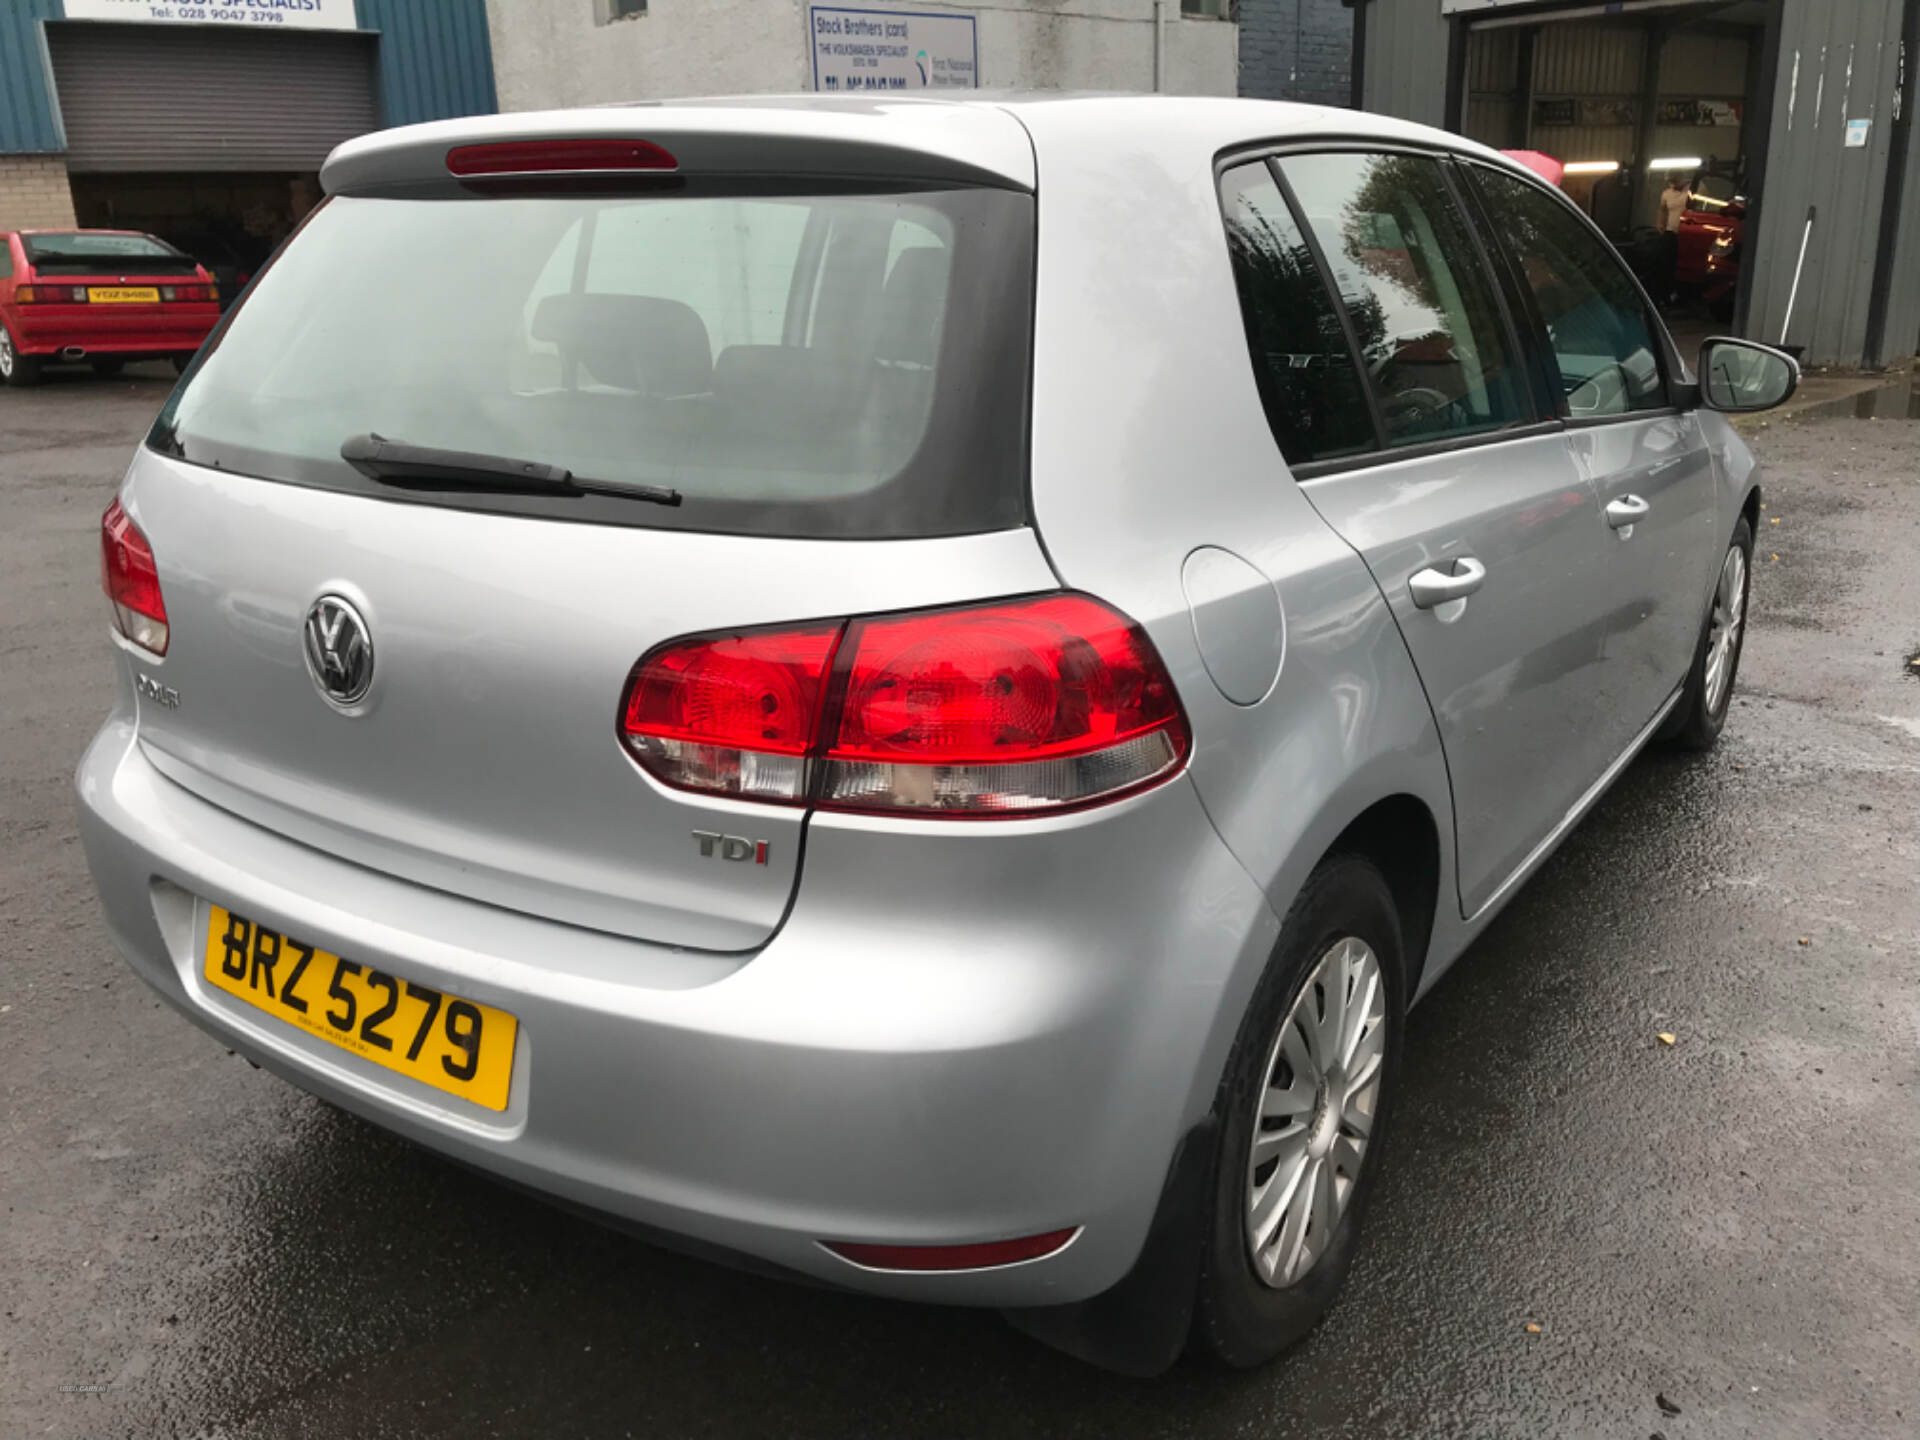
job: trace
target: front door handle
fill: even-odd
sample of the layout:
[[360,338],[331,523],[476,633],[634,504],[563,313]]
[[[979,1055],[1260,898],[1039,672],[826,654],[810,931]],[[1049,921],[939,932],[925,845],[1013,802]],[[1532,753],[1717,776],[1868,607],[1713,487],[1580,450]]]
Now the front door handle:
[[1638,522],[1645,519],[1651,510],[1650,503],[1637,495],[1629,494],[1620,497],[1609,504],[1605,511],[1607,522],[1614,530],[1629,530]]
[[1433,609],[1452,601],[1461,600],[1479,590],[1485,581],[1487,572],[1484,564],[1470,557],[1457,557],[1452,563],[1451,574],[1431,566],[1412,575],[1409,581],[1410,598],[1417,609]]

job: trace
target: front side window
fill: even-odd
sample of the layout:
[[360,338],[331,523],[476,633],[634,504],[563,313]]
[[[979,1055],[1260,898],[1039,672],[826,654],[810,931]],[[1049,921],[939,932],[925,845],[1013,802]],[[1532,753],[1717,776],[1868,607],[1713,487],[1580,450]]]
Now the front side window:
[[1265,161],[1229,169],[1220,180],[1224,220],[1257,386],[1282,454],[1293,465],[1350,455],[1373,447],[1375,437],[1367,402],[1334,301]]
[[1544,322],[1561,389],[1574,419],[1595,419],[1660,408],[1668,404],[1653,328],[1639,289],[1609,246],[1554,196],[1525,180],[1476,165],[1473,175],[1509,253],[1516,259]]
[[1408,445],[1487,432],[1534,419],[1517,356],[1492,284],[1436,158],[1403,154],[1332,153],[1286,157],[1279,163],[1331,272],[1357,336],[1364,368],[1379,401],[1387,444]]

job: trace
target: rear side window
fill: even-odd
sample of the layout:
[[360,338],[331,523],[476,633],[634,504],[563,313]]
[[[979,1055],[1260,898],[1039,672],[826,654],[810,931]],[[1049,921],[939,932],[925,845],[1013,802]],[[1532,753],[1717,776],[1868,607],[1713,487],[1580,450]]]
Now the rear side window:
[[1342,323],[1309,248],[1265,161],[1229,169],[1220,180],[1226,231],[1257,385],[1275,436],[1288,463],[1295,465],[1355,454],[1373,448],[1376,434]]
[[1529,182],[1480,166],[1470,168],[1509,254],[1516,260],[1545,326],[1560,385],[1573,419],[1600,418],[1665,407],[1668,403],[1652,325],[1638,287],[1611,248],[1553,196]]
[[1278,162],[1334,279],[1358,339],[1363,364],[1375,392],[1388,445],[1410,445],[1486,432],[1534,419],[1518,357],[1495,292],[1437,159],[1409,154],[1330,153],[1287,157]]
[[577,497],[479,492],[403,498],[620,523],[758,534],[884,537],[967,533],[1024,524],[1033,224],[1032,197],[993,189],[744,196],[689,185],[683,193],[442,199],[338,197],[321,209],[260,278],[162,413],[150,442],[186,459],[272,480],[394,495],[341,460],[340,445],[355,435],[556,465],[601,487],[669,487],[684,498],[674,509],[598,493]]

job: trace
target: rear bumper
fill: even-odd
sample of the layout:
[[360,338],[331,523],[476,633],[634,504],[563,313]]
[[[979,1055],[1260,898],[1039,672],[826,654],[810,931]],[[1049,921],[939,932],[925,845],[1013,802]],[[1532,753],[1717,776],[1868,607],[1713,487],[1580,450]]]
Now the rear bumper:
[[[948,825],[841,817],[810,821],[804,877],[787,924],[753,956],[678,951],[507,912],[361,869],[278,837],[196,798],[146,762],[125,699],[84,756],[77,778],[81,834],[114,939],[135,971],[195,1023],[290,1081],[460,1161],[596,1211],[836,1285],[904,1298],[1013,1307],[1079,1302],[1115,1285],[1139,1256],[1179,1138],[1208,1111],[1234,1020],[1220,1013],[1236,969],[1264,962],[1278,928],[1264,897],[1218,839],[1186,777],[1108,809],[1051,821]],[[510,1105],[504,1114],[481,1111],[293,1030],[204,983],[197,967],[208,899],[364,963],[514,1012],[522,1021]],[[835,1238],[889,1244],[960,1244],[1083,1227],[1060,1253],[997,1270],[915,1275],[858,1269],[820,1246]]]
[[20,354],[53,355],[75,345],[89,354],[163,354],[197,350],[220,317],[220,305],[211,302],[164,305],[119,305],[103,304],[14,306],[6,317]]

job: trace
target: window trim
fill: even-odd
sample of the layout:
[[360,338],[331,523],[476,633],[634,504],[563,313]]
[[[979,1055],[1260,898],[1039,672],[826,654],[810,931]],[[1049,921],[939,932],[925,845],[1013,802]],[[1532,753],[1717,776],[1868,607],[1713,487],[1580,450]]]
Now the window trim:
[[1312,462],[1289,467],[1296,481],[1303,483],[1389,463],[1417,460],[1534,437],[1561,433],[1568,428],[1562,421],[1550,418],[1513,422],[1496,429],[1449,437],[1423,443]]
[[[1539,408],[1566,423],[1573,419],[1562,385],[1556,384],[1556,369],[1544,316],[1516,258],[1509,247],[1495,238],[1481,240],[1497,282],[1509,297],[1509,307],[1528,358],[1528,368]],[[1464,173],[1465,166],[1456,155],[1450,165],[1458,189],[1481,236],[1494,237],[1494,218],[1490,207],[1472,179]]]
[[1383,412],[1379,397],[1368,375],[1352,316],[1336,283],[1316,233],[1306,219],[1290,183],[1275,157],[1269,156],[1262,162],[1274,181],[1296,229],[1303,238],[1325,294],[1335,313],[1348,347],[1348,357],[1367,408],[1374,439],[1373,451],[1361,451],[1359,456],[1333,457],[1337,460],[1350,460],[1388,450]]
[[1690,386],[1682,379],[1687,370],[1669,331],[1642,284],[1591,218],[1555,187],[1545,185],[1529,172],[1489,164],[1484,158],[1460,155],[1455,158],[1462,169],[1469,172],[1467,182],[1487,220],[1486,232],[1505,258],[1505,277],[1529,315],[1539,364],[1550,381],[1556,367],[1546,325],[1529,287],[1521,283],[1519,263],[1491,218],[1491,210],[1470,172],[1476,168],[1501,174],[1550,197],[1600,242],[1640,299],[1642,314],[1655,341],[1656,359],[1660,366],[1665,404],[1614,415],[1573,417],[1564,395],[1555,394],[1556,409],[1569,430],[1583,430],[1684,414],[1696,407],[1685,403]]

